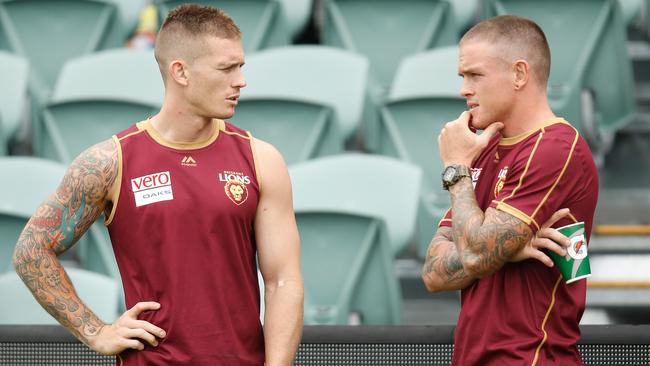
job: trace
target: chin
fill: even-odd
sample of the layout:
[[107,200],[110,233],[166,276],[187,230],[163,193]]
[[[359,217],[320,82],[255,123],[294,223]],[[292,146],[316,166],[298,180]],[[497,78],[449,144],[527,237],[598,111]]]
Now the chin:
[[487,122],[483,119],[479,117],[474,117],[474,115],[471,124],[471,126],[478,130],[483,130],[487,128],[490,125],[495,122],[491,120]]
[[234,110],[229,110],[231,111],[222,111],[215,113],[213,113],[213,118],[224,120],[226,120],[231,118],[235,115]]

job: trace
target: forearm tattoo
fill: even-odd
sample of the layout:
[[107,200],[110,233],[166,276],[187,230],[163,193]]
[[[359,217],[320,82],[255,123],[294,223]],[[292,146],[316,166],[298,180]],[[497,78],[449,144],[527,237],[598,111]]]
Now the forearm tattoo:
[[449,239],[452,235],[452,229],[448,227],[440,227],[433,239],[429,247],[423,268],[423,275],[428,276],[434,276],[441,279],[447,285],[452,288],[462,287],[462,284],[470,278],[465,271],[455,244]]
[[13,259],[16,271],[41,305],[55,318],[85,343],[87,336],[96,335],[104,324],[81,302],[64,270],[56,256],[67,250],[84,234],[103,211],[108,188],[112,185],[117,175],[117,151],[113,142],[109,140],[85,151],[71,164],[56,192],[43,203],[29,221],[18,239]]
[[470,178],[463,178],[450,189],[452,201],[452,231],[453,241],[458,247],[462,262],[470,264],[474,275],[481,277],[491,274],[503,266],[513,254],[520,250],[532,237],[532,232],[526,223],[507,213],[494,209],[488,209],[485,214],[478,205]]

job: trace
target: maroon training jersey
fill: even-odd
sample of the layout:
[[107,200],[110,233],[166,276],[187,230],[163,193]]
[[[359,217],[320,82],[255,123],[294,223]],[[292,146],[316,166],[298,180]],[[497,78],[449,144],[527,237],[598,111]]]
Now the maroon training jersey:
[[159,365],[224,365],[259,366],[264,364],[263,332],[259,319],[259,294],[253,225],[259,196],[259,184],[251,135],[221,120],[215,120],[213,134],[209,140],[194,144],[175,144],[165,141],[152,127],[149,121],[141,122],[113,137],[119,146],[119,171],[120,189],[107,223],[124,287],[127,309],[142,301],[155,301],[161,303],[161,309],[141,314],[140,318],[165,329],[167,336],[155,347],[148,346],[142,351],[127,350],[118,357],[118,365],[132,366]]
[[[516,263],[508,263],[492,275],[476,281],[461,292],[461,310],[456,330],[453,366],[483,365],[538,365],[577,365],[582,363],[576,344],[580,337],[579,323],[585,307],[586,279],[566,285],[557,269],[548,267],[536,260],[527,260]],[[559,118],[550,121],[541,129],[510,138],[494,137],[472,167],[472,178],[478,203],[482,210],[492,207],[510,214],[526,222],[535,233],[559,208],[571,208],[571,219],[562,219],[553,226],[557,227],[584,220],[587,239],[590,234],[598,193],[598,175],[589,147],[570,124]],[[451,226],[451,212],[440,222],[440,226]]]

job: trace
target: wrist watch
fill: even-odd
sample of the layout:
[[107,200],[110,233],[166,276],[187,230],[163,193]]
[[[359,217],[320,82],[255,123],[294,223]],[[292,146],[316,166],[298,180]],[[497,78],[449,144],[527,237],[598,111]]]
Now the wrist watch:
[[456,183],[463,177],[471,177],[470,172],[468,167],[463,165],[454,164],[448,166],[443,170],[442,175],[442,181],[443,189],[447,190]]

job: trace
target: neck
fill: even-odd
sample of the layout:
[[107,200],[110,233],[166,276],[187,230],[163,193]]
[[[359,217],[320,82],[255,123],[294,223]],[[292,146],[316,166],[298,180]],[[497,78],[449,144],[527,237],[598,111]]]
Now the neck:
[[190,112],[189,110],[179,107],[165,100],[165,102],[159,113],[152,117],[150,120],[152,126],[161,137],[170,142],[175,143],[193,143],[208,140],[214,132],[214,124],[212,118],[199,116]]
[[504,127],[500,133],[505,137],[512,137],[530,131],[536,130],[544,126],[548,120],[556,117],[550,107],[545,93],[542,95],[538,94],[534,95],[525,96],[515,103],[512,113],[503,121]]

